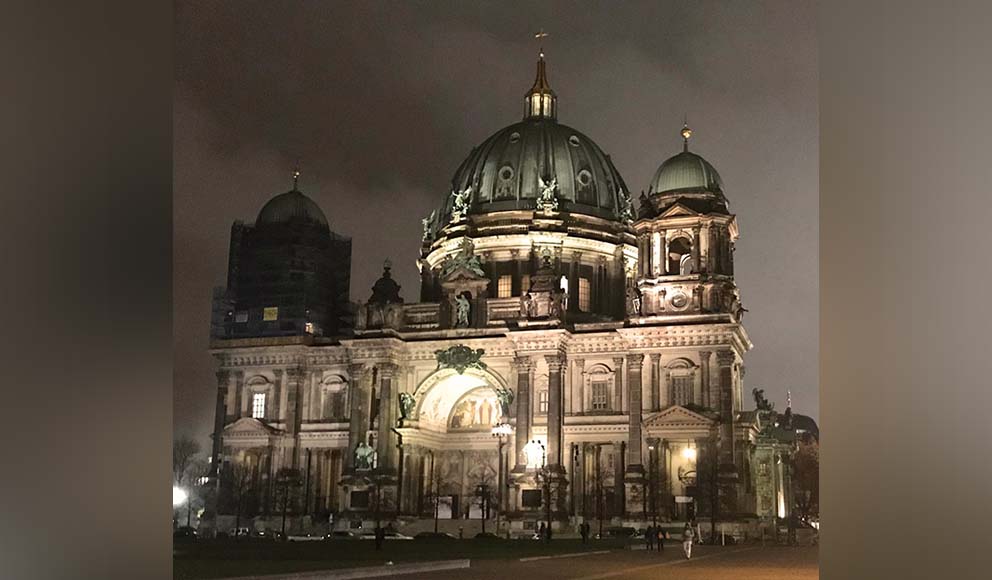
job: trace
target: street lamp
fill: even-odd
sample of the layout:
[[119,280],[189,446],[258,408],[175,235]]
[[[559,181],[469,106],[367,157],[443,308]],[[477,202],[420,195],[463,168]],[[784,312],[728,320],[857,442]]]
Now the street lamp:
[[[183,504],[188,502],[189,499],[188,494],[185,490],[177,486],[173,486],[173,507],[176,509]],[[178,526],[178,519],[174,517],[174,525]],[[187,525],[188,527],[190,520],[189,515],[188,513]]]
[[[527,457],[529,466],[531,465],[535,466],[535,477],[538,482],[542,484],[546,498],[546,515],[547,533],[545,539],[550,543],[551,531],[551,493],[550,480],[551,472],[547,462],[547,455],[545,446],[536,439],[525,445],[525,453]],[[536,463],[539,456],[540,464]]]
[[502,423],[492,427],[492,436],[498,439],[498,464],[497,487],[496,529],[496,534],[499,535],[500,529],[500,513],[503,508],[503,489],[505,484],[503,470],[504,461],[503,450],[506,438],[513,433],[512,427],[507,423]]

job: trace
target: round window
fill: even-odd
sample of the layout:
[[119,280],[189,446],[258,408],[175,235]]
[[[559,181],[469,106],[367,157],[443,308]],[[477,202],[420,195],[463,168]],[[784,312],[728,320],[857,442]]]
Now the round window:
[[513,169],[509,166],[504,166],[499,172],[500,178],[505,181],[512,179],[513,175]]
[[671,299],[671,303],[673,307],[680,309],[685,307],[688,303],[688,298],[685,294],[680,292],[680,293],[674,295]]
[[510,143],[514,143],[518,142],[520,138],[520,134],[517,132],[512,132],[509,138]]
[[591,173],[587,170],[583,170],[578,173],[577,179],[581,185],[586,186],[590,184],[592,179],[591,178]]
[[580,143],[580,142],[579,138],[575,135],[571,135],[568,140],[570,145],[574,147],[579,147]]

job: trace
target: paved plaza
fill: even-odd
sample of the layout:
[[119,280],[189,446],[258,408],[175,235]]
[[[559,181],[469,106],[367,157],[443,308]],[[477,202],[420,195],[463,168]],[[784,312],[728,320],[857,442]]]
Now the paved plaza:
[[543,580],[660,579],[685,580],[810,580],[819,578],[817,547],[800,548],[747,546],[730,548],[694,546],[692,559],[685,561],[678,546],[671,546],[663,555],[642,551],[616,551],[605,554],[594,554],[575,557],[559,557],[530,561],[482,560],[473,562],[469,570],[461,570],[405,575],[400,578],[412,580],[473,578],[480,580],[495,580],[539,578]]

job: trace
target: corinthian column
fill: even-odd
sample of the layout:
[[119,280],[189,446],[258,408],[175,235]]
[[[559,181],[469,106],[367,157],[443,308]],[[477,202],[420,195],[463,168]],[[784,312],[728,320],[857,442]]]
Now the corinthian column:
[[522,472],[526,469],[526,457],[524,453],[524,448],[530,439],[530,376],[532,364],[531,358],[526,356],[518,356],[513,359],[513,365],[517,374],[517,391],[516,400],[517,404],[516,415],[515,449],[517,460],[513,471]]
[[365,425],[367,420],[363,412],[363,403],[365,396],[364,380],[367,374],[367,370],[364,364],[350,364],[349,368],[349,383],[348,388],[350,403],[349,446],[345,453],[345,469],[350,472],[354,467],[354,453],[357,445],[365,439]]
[[562,401],[562,368],[566,358],[560,354],[545,356],[549,369],[549,389],[547,422],[548,436],[548,464],[554,466],[561,466]]
[[644,355],[638,353],[627,355],[628,375],[629,434],[627,471],[642,471],[641,448],[642,394],[642,370]]
[[378,364],[380,383],[380,396],[377,441],[378,469],[384,473],[393,473],[396,468],[394,456],[397,450],[394,443],[392,429],[395,425],[395,409],[396,403],[393,393],[393,385],[398,365],[390,363]]
[[216,400],[214,428],[211,455],[211,475],[217,475],[222,447],[222,435],[226,420],[227,412],[227,397],[230,372],[225,369],[221,369],[216,372],[217,386],[217,395]]

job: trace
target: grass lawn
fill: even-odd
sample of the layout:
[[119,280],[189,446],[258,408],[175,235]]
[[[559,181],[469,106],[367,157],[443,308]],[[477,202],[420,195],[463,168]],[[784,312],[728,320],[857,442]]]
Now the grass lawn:
[[550,545],[534,540],[438,540],[386,541],[381,551],[375,551],[374,542],[363,540],[340,540],[288,543],[264,540],[200,540],[194,543],[176,545],[174,553],[174,579],[218,578],[380,565],[390,561],[396,564],[421,561],[460,559],[515,559],[525,557],[607,549],[622,549],[627,545],[627,540],[591,540],[584,546],[579,539],[553,540]]

